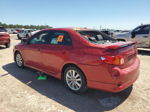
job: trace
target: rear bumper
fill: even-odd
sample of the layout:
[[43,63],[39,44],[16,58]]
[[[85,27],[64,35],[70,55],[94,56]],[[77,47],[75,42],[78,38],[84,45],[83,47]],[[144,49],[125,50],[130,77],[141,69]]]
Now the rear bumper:
[[127,88],[133,84],[137,79],[139,75],[139,68],[140,62],[138,58],[137,57],[133,65],[130,66],[124,69],[121,69],[117,67],[118,68],[113,68],[113,71],[118,71],[116,72],[120,75],[119,76],[115,78],[111,77],[114,79],[113,84],[112,82],[108,83],[96,81],[88,81],[88,87],[97,89],[111,92],[119,92]]
[[130,86],[135,82],[138,77],[134,80],[130,81],[129,81],[125,83],[120,85],[118,84],[119,85],[115,84],[112,84],[99,82],[91,81],[88,82],[90,86],[88,87],[100,90],[102,90],[110,92],[115,92],[113,93],[119,92],[124,90]]
[[0,45],[4,45],[8,43],[10,43],[10,41],[8,40],[0,40]]

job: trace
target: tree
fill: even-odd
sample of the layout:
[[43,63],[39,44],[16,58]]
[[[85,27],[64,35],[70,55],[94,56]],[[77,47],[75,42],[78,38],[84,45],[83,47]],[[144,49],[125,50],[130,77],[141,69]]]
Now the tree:
[[53,28],[51,26],[47,25],[27,25],[13,24],[7,24],[0,22],[0,26],[7,28],[19,28],[32,29],[40,29]]

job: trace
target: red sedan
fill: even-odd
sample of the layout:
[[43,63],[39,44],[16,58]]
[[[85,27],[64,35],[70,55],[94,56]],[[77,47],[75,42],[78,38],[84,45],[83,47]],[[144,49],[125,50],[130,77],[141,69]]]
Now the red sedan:
[[1,27],[0,28],[0,45],[5,45],[7,49],[8,48],[10,47],[10,36],[7,32],[5,28]]
[[138,77],[139,73],[139,60],[137,56],[137,48],[134,42],[119,42],[96,30],[86,29],[57,28],[52,28],[54,29],[49,29],[43,30],[35,34],[29,39],[25,43],[15,46],[14,51],[14,58],[16,63],[18,67],[22,67],[27,66],[62,80],[64,81],[67,88],[76,93],[84,92],[87,88],[93,88],[113,92],[119,92],[127,88],[133,84]]

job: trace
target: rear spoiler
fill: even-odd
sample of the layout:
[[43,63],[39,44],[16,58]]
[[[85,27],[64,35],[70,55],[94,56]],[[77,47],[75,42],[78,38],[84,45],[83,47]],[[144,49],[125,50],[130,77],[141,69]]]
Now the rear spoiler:
[[134,45],[138,42],[121,42],[116,45],[112,45],[106,46],[106,49],[112,49],[112,50],[126,47],[133,45]]

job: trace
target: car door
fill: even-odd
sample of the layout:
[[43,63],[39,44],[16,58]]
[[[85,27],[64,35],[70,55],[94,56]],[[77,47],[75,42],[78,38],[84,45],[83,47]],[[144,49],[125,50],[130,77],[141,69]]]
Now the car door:
[[41,53],[41,49],[43,45],[44,44],[46,43],[45,39],[48,34],[47,32],[43,31],[38,33],[37,34],[30,38],[26,46],[23,51],[23,56],[25,57],[23,57],[25,61],[25,64],[28,66],[32,67],[36,69],[40,69],[41,71],[42,67],[42,58],[43,60]]
[[133,31],[131,35],[133,36],[131,36],[132,40],[132,41],[137,42],[138,47],[149,47],[150,41],[150,26],[148,25],[144,25],[146,26],[141,26],[137,28],[134,30]]
[[44,71],[53,75],[56,75],[59,71],[62,66],[66,60],[68,60],[70,52],[71,52],[72,47],[72,43],[70,35],[66,32],[62,31],[52,31],[47,40],[47,44],[44,45],[41,50],[42,56],[42,61],[44,62],[42,62],[44,69]]

